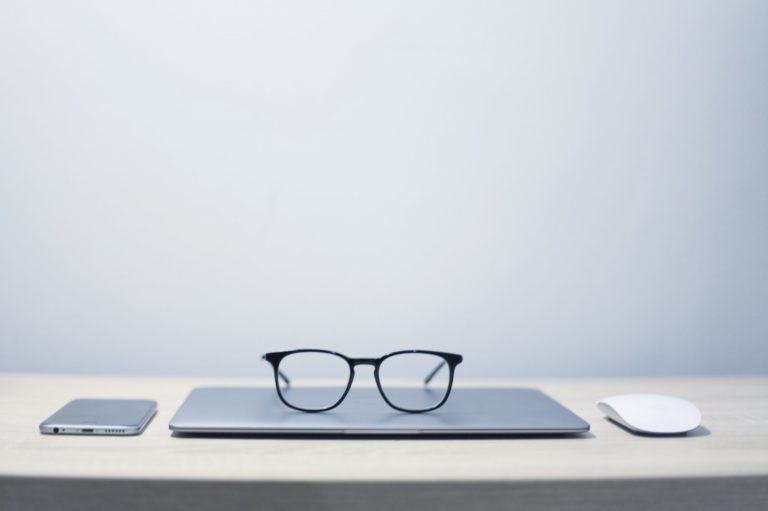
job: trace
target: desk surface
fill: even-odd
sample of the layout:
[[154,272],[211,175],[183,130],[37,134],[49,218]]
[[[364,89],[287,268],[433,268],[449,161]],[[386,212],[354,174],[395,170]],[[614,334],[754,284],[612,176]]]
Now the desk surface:
[[[206,385],[270,385],[264,381],[92,376],[0,375],[0,476],[28,477],[174,480],[392,482],[591,480],[768,476],[768,378],[544,380],[471,382],[477,384],[539,387],[592,424],[592,432],[580,438],[459,439],[394,440],[390,439],[270,439],[248,438],[176,438],[168,431],[168,422],[192,387]],[[74,397],[113,398],[156,398],[160,411],[143,435],[134,437],[60,436],[39,434],[37,424]],[[594,404],[602,396],[629,392],[649,392],[670,394],[689,399],[701,408],[704,426],[690,436],[661,438],[634,436],[605,420]]]

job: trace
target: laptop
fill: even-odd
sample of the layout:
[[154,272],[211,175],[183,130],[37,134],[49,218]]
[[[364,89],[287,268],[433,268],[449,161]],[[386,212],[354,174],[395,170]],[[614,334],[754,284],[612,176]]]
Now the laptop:
[[293,410],[281,402],[274,388],[258,387],[204,387],[194,389],[171,420],[169,426],[174,433],[181,435],[208,434],[222,434],[287,436],[348,435],[393,436],[458,436],[553,435],[583,433],[589,431],[589,424],[569,410],[539,390],[527,388],[454,388],[447,402],[435,411],[423,413],[406,413],[397,411],[387,406],[376,388],[352,388],[345,400],[336,408],[328,412],[310,413]]

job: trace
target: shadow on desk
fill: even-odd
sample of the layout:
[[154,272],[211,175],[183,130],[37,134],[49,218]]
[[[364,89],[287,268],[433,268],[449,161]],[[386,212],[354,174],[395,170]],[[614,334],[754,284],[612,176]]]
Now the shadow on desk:
[[225,511],[250,509],[269,510],[340,510],[438,509],[442,511],[509,510],[515,509],[556,511],[607,510],[637,511],[692,510],[703,511],[729,509],[744,511],[764,511],[768,502],[768,486],[764,477],[749,477],[609,480],[553,481],[405,482],[329,482],[223,481],[59,479],[0,477],[0,506],[3,511],[55,510],[62,511],[182,510],[186,511],[209,510]]
[[604,420],[634,436],[658,439],[671,438],[692,437],[703,437],[711,435],[711,431],[707,428],[701,425],[700,425],[693,430],[686,433],[660,434],[644,433],[635,431],[616,421],[605,416]]

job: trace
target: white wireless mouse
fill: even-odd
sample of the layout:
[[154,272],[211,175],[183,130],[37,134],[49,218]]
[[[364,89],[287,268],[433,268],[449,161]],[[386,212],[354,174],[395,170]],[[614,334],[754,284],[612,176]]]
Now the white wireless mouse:
[[608,397],[597,401],[598,408],[614,421],[635,432],[646,434],[659,434],[664,435],[685,433],[694,429],[701,424],[701,414],[697,407],[688,401],[683,399],[664,395],[646,394],[627,394]]

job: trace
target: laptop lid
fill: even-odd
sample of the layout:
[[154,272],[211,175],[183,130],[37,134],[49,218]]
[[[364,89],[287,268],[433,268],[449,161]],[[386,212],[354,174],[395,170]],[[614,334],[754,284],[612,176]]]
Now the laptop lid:
[[455,388],[444,406],[432,412],[414,414],[399,412],[387,406],[376,388],[353,388],[343,403],[329,412],[311,413],[292,410],[280,401],[274,388],[242,387],[206,387],[194,389],[171,420],[169,426],[173,432],[185,434],[205,433],[228,434],[311,435],[333,434],[394,435],[511,435],[583,433],[589,430],[589,424],[569,410],[538,390],[523,388]]

